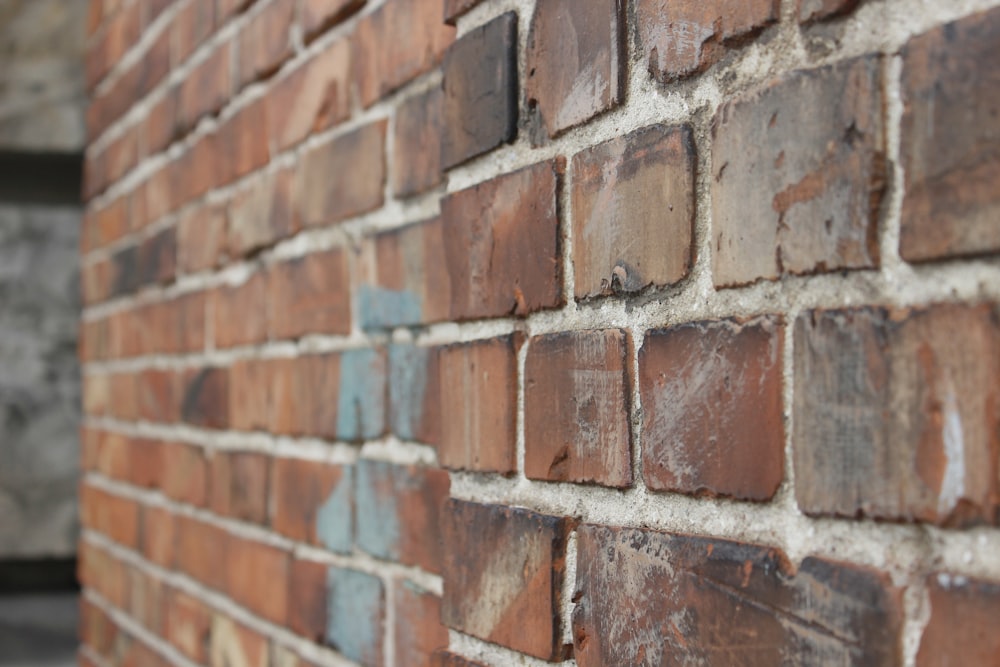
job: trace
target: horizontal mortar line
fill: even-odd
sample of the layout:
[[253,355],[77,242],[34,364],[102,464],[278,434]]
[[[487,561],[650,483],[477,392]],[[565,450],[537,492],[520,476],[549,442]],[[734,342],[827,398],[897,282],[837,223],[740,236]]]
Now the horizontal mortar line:
[[83,424],[86,428],[133,438],[194,445],[202,447],[210,452],[255,452],[273,455],[280,458],[295,459],[342,465],[347,465],[362,461],[373,461],[406,465],[437,466],[436,450],[431,446],[421,443],[405,441],[391,435],[358,443],[331,441],[309,437],[278,436],[261,431],[215,431],[178,424],[167,425],[148,422],[130,422],[109,418],[85,417]]
[[[704,537],[737,540],[782,548],[794,563],[810,555],[851,562],[888,571],[898,583],[914,576],[922,580],[930,571],[943,570],[956,574],[1000,580],[1000,563],[991,557],[1000,547],[1000,528],[984,526],[962,529],[841,517],[809,517],[799,510],[790,489],[767,504],[719,498],[703,498],[677,493],[649,491],[642,487],[621,490],[577,484],[506,479],[499,476],[452,472],[451,496],[469,502],[519,506],[547,514],[576,517],[584,523],[649,529]],[[974,561],[976,553],[981,555],[979,564]]]
[[169,499],[160,492],[144,489],[106,477],[98,473],[88,472],[83,476],[87,485],[124,499],[147,506],[170,510],[174,514],[194,519],[223,530],[230,535],[282,550],[294,557],[344,569],[348,569],[379,577],[388,585],[394,580],[409,580],[427,591],[441,593],[441,577],[414,566],[378,559],[355,547],[350,555],[338,554],[313,545],[296,542],[255,524],[215,514],[208,510]]
[[483,640],[454,629],[449,628],[449,651],[470,659],[480,661],[493,667],[506,667],[514,664],[520,667],[552,667],[553,663],[562,667],[576,667],[577,663],[575,657],[556,663],[547,661],[524,654],[500,645]]
[[[268,641],[274,641],[304,658],[324,667],[360,667],[355,663],[329,649],[310,641],[253,614],[225,596],[206,589],[183,577],[147,561],[140,556],[113,543],[108,543],[97,534],[87,533],[83,538],[148,575],[160,578],[166,583],[205,604],[215,612],[223,615],[255,632]],[[84,596],[110,615],[114,622],[132,636],[138,638],[157,652],[181,667],[204,667],[189,659],[165,639],[156,635],[144,627],[126,612],[116,607],[96,591],[88,588],[84,590]]]

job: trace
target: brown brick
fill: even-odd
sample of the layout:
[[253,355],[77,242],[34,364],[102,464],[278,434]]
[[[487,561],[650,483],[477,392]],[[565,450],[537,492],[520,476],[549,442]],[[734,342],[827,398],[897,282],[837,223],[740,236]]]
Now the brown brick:
[[1000,657],[1000,636],[996,631],[996,620],[1000,615],[1000,583],[973,579],[962,576],[940,573],[929,577],[931,616],[924,630],[916,662],[917,667],[934,667],[948,665],[984,665],[995,664]]
[[256,4],[264,6],[253,15],[240,32],[237,39],[239,62],[238,80],[241,86],[253,81],[270,75],[288,58],[292,55],[291,30],[297,4],[296,0],[266,0]]
[[165,568],[170,569],[174,567],[174,556],[176,532],[174,515],[167,509],[149,506],[143,508],[143,519],[142,554],[148,561]]
[[783,330],[778,318],[766,317],[744,322],[729,320],[692,323],[648,333],[639,355],[640,390],[644,417],[642,434],[644,475],[648,488],[686,493],[730,496],[743,499],[763,501],[772,498],[783,478],[784,436],[782,393]]
[[525,446],[525,473],[528,478],[555,481],[589,482],[618,487],[630,486],[632,482],[630,429],[629,424],[629,386],[625,363],[627,345],[625,332],[619,330],[566,332],[533,338],[529,344],[524,374],[525,389],[524,412]]
[[186,371],[182,380],[184,388],[181,409],[181,420],[191,425],[206,428],[222,429],[228,427],[228,398],[229,386],[227,369],[207,367],[201,370]]
[[164,29],[154,40],[142,55],[138,65],[138,75],[136,99],[144,98],[162,82],[170,72],[171,64],[171,36],[168,31]]
[[[888,311],[880,308],[807,312],[797,319],[795,337],[794,459],[797,501],[805,513],[921,520],[960,524],[993,519],[998,499],[996,434],[1000,425],[1000,386],[1000,315],[990,306],[939,305],[920,310]],[[961,332],[962,345],[955,345],[955,332]]]
[[223,529],[179,513],[175,520],[175,527],[177,532],[175,553],[177,570],[218,591],[224,590],[229,565],[227,561],[228,551],[228,537]]
[[205,59],[201,61],[181,83],[178,94],[179,104],[177,121],[183,133],[193,128],[201,117],[218,113],[229,99],[231,75],[230,69],[231,57],[230,43],[226,43],[218,47]]
[[452,499],[447,502],[442,522],[445,548],[444,585],[441,618],[446,625],[462,632],[538,658],[559,661],[568,656],[562,642],[560,602],[565,570],[565,550],[571,523],[565,519],[502,506],[476,504]]
[[253,523],[264,524],[268,523],[268,502],[271,472],[270,459],[266,454],[238,451],[232,452],[220,451],[211,456],[211,509],[214,513]]
[[312,37],[326,28],[333,25],[359,9],[364,5],[366,0],[304,0],[302,11],[302,22],[304,31],[307,36]]
[[865,0],[799,0],[798,14],[800,22],[807,23],[841,16],[852,11]]
[[323,563],[303,560],[295,558],[290,563],[289,589],[288,598],[291,602],[288,606],[288,617],[286,624],[292,631],[317,643],[322,643],[327,627],[327,571],[330,567]]
[[[301,222],[305,227],[332,223],[382,207],[386,174],[385,151],[386,121],[377,121],[335,138],[308,151],[298,163],[295,183]],[[332,179],[330,174],[337,174],[338,178]]]
[[269,141],[266,104],[268,98],[262,97],[250,103],[232,116],[218,132],[220,154],[226,155],[224,179],[220,173],[219,185],[240,178],[268,163],[269,157]]
[[510,473],[515,470],[515,444],[516,364],[514,339],[510,336],[476,343],[449,346],[440,351],[440,384],[441,440],[438,451],[439,463],[446,468],[489,472]]
[[437,650],[448,646],[449,639],[447,628],[440,621],[441,598],[436,595],[422,590],[407,580],[396,580],[394,583],[395,633],[395,665],[416,665],[426,666],[430,664],[430,656]]
[[562,166],[561,162],[545,162],[510,173],[451,195],[442,201],[442,214],[446,260],[450,278],[452,318],[461,320],[525,314],[562,305],[562,276],[559,246],[558,193]]
[[[350,549],[351,535],[351,470],[344,466],[309,460],[278,458],[274,462],[271,506],[273,510],[272,525],[275,531],[295,541],[324,546],[337,551]],[[339,539],[345,531],[336,529],[346,527],[346,540]],[[335,532],[338,539],[333,538]]]
[[526,92],[529,106],[535,105],[549,136],[554,136],[620,104],[624,96],[624,69],[626,61],[622,4],[619,0],[556,0],[536,4],[528,39]]
[[269,277],[270,336],[274,339],[296,338],[309,334],[349,334],[351,326],[350,303],[350,279],[348,271],[347,258],[343,249],[337,248],[315,253],[270,266]]
[[483,0],[444,0],[444,17],[447,24],[455,25],[459,17],[467,12]]
[[210,643],[212,614],[210,609],[202,602],[179,590],[173,590],[167,595],[165,637],[183,656],[200,664],[206,663]]
[[130,549],[137,549],[140,532],[139,507],[135,501],[127,499],[89,485],[85,484],[81,486],[81,522],[84,527],[102,534],[117,543]]
[[86,66],[86,81],[88,90],[92,91],[95,86],[122,58],[139,40],[141,34],[140,15],[141,6],[139,2],[133,2],[122,10],[114,13],[96,39],[98,40],[88,50]]
[[266,173],[254,178],[247,187],[235,195],[229,207],[229,229],[227,247],[234,257],[245,256],[272,245],[278,241],[295,233],[299,227],[294,208],[294,171],[290,168],[279,171]]
[[207,505],[209,484],[208,462],[201,447],[178,443],[164,444],[163,458],[164,466],[162,477],[162,490],[167,497],[182,503],[198,506]]
[[209,665],[241,667],[269,667],[269,641],[259,634],[223,615],[217,613],[212,617]]
[[902,121],[901,158],[905,179],[900,248],[903,258],[914,262],[1000,251],[1000,227],[995,223],[1000,212],[1000,194],[996,185],[1000,177],[1000,149],[995,139],[1000,131],[1000,55],[995,47],[1000,36],[1000,10],[995,9],[966,17],[915,38],[903,50],[903,89],[904,113]]
[[176,373],[171,370],[147,369],[139,372],[136,377],[135,387],[139,418],[145,421],[169,424],[177,420],[179,401]]
[[350,114],[350,80],[352,69],[352,53],[351,42],[345,38],[336,41],[312,59],[275,84],[273,91],[267,97],[268,120],[275,151],[283,151],[299,143],[312,133],[324,130],[346,119]]
[[245,10],[255,0],[216,0],[216,4],[217,10],[216,14],[220,24],[229,18]]
[[280,625],[286,621],[288,606],[288,589],[290,562],[290,555],[282,549],[264,543],[243,539],[229,534],[226,567],[226,591],[233,600],[265,619]]
[[780,15],[780,0],[638,0],[635,11],[641,52],[650,73],[657,80],[664,83],[699,73],[721,59],[732,46],[744,43],[752,36],[778,20]]
[[695,147],[690,127],[671,128],[656,125],[604,143],[577,154],[572,160],[573,185],[572,189],[575,281],[574,294],[580,298],[615,292],[635,292],[650,286],[662,287],[679,282],[688,275],[692,261],[692,246],[695,211]]
[[267,306],[268,284],[268,274],[263,271],[258,271],[245,282],[239,285],[218,287],[212,294],[211,300],[214,319],[215,346],[222,348],[258,343],[267,339],[268,315]]
[[215,3],[210,0],[189,0],[180,6],[173,20],[171,27],[173,42],[173,62],[176,67],[188,59],[193,52],[212,34],[215,27],[216,12]]
[[188,210],[177,222],[178,263],[181,273],[195,273],[218,267],[224,262],[228,221],[225,208],[218,205],[203,205]]
[[443,65],[443,92],[441,158],[442,167],[447,169],[514,140],[517,130],[518,92],[516,54],[517,45],[515,12],[508,12],[487,24],[470,32],[452,45],[445,57]]
[[179,111],[179,88],[174,86],[164,94],[160,100],[154,103],[143,123],[143,129],[146,139],[146,151],[148,155],[154,155],[166,149],[176,137]]
[[195,142],[181,157],[175,165],[177,169],[173,208],[177,207],[200,197],[216,186],[223,184],[220,173],[227,165],[227,158],[221,151],[227,149],[220,142],[220,135],[213,133],[200,136]]
[[443,0],[393,0],[363,18],[355,29],[355,42],[358,54],[354,61],[356,82],[361,103],[366,107],[416,77],[430,70],[439,63],[443,54],[454,38],[454,29],[442,22]]
[[100,656],[107,658],[111,656],[118,633],[117,628],[106,613],[85,597],[81,597],[79,635],[81,642],[92,649]]
[[442,126],[442,93],[440,88],[434,87],[425,92],[409,98],[398,106],[395,119],[392,176],[393,188],[397,196],[405,197],[419,194],[438,185],[441,181],[440,149]]
[[673,663],[717,665],[838,664],[886,666],[902,664],[902,595],[887,575],[860,567],[809,557],[797,569],[776,549],[717,539],[668,534],[646,530],[585,525],[578,532],[577,603],[573,616],[574,653],[580,667]]
[[129,594],[128,587],[129,580],[126,574],[125,564],[92,544],[81,540],[78,564],[78,576],[82,585],[93,590],[115,607],[124,608]]
[[877,226],[886,180],[879,56],[868,56],[817,69],[792,73],[722,106],[713,123],[714,148],[712,173],[713,239],[713,271],[716,286],[736,285],[793,274],[876,267],[878,263]]

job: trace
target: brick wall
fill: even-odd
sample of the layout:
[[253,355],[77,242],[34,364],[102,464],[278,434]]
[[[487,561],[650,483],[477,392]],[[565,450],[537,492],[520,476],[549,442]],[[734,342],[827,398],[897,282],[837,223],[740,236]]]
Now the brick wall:
[[1000,2],[982,0],[92,0],[87,70],[91,88],[83,256],[84,452],[82,574],[85,592],[82,664],[208,666],[477,665],[844,664],[887,665],[993,664],[1000,651],[994,624],[1000,609],[1000,213]]

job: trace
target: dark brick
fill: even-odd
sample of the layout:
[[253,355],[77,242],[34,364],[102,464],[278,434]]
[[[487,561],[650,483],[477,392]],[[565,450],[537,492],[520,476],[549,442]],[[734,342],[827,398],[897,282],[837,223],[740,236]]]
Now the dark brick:
[[627,344],[625,332],[618,330],[557,333],[533,338],[528,348],[525,370],[524,426],[525,430],[525,473],[528,478],[554,481],[590,482],[617,487],[629,487],[632,482],[628,376],[625,365]]
[[634,529],[586,525],[579,529],[576,606],[573,616],[574,654],[580,667],[673,664],[732,665],[824,665],[901,666],[902,596],[885,574],[855,566],[809,557],[796,569],[779,550],[736,542]]
[[878,263],[877,227],[886,180],[883,127],[883,104],[880,77],[882,62],[880,56],[867,56],[819,69],[792,73],[769,83],[763,89],[745,94],[721,107],[713,123],[714,150],[712,188],[713,224],[713,273],[717,287],[745,284],[761,279],[775,279],[784,274],[805,274],[843,269],[874,268]]
[[452,45],[445,57],[443,67],[443,126],[441,146],[441,164],[447,169],[513,140],[516,136],[518,95],[516,52],[516,13],[508,12],[487,24],[472,31]]
[[525,314],[562,305],[562,276],[559,242],[558,191],[562,166],[561,162],[545,162],[510,173],[451,195],[442,201],[443,232],[451,295],[451,317],[458,320]]
[[[916,520],[962,524],[993,519],[997,503],[996,438],[1000,424],[1000,318],[994,308],[987,306],[937,305],[922,310],[890,311],[880,308],[807,312],[797,320],[795,335],[794,459],[797,501],[806,513]],[[956,345],[956,332],[961,332],[961,345]]]
[[441,182],[440,150],[442,126],[442,91],[436,87],[409,98],[397,107],[394,134],[394,158],[392,172],[392,181],[395,194],[402,197],[418,194],[434,187]]
[[164,229],[143,241],[139,246],[137,262],[138,280],[140,284],[164,283],[172,281],[176,274],[177,245],[176,234],[176,227],[172,226]]
[[695,208],[694,186],[696,165],[694,141],[690,127],[671,128],[656,125],[604,143],[577,154],[572,161],[573,181],[572,194],[574,243],[575,295],[579,298],[614,292],[635,292],[651,285],[661,287],[676,283],[688,275],[692,261],[692,245]]
[[1000,225],[996,224],[1000,209],[1000,140],[1000,51],[996,48],[1000,35],[1000,10],[995,9],[966,17],[915,38],[903,49],[903,90],[904,112],[902,121],[901,158],[905,179],[900,248],[903,258],[914,262],[1000,251]]
[[538,658],[559,661],[569,656],[563,644],[560,604],[565,568],[565,550],[571,525],[570,520],[503,506],[476,504],[452,499],[447,502],[443,523],[445,551],[444,588],[441,618],[446,625],[462,632]]
[[916,662],[917,667],[942,667],[954,665],[993,665],[1000,659],[1000,635],[996,631],[996,622],[1000,615],[1000,583],[973,579],[962,576],[939,573],[929,578],[931,616],[924,630]]
[[760,501],[772,498],[782,480],[785,441],[782,396],[783,330],[777,318],[766,317],[744,322],[728,320],[693,323],[648,333],[639,355],[639,383],[643,409],[643,466],[648,488],[694,494],[721,495]]
[[186,372],[184,378],[184,391],[181,410],[181,417],[184,422],[199,427],[220,429],[228,426],[228,400],[229,385],[227,368],[206,368],[199,371]]

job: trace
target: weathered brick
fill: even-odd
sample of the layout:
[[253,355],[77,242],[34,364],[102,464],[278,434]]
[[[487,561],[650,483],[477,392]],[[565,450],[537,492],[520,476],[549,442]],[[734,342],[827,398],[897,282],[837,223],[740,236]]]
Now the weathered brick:
[[81,541],[78,559],[78,576],[82,585],[93,590],[115,607],[125,608],[129,594],[129,579],[126,572],[126,564],[88,542]]
[[635,292],[650,286],[662,287],[676,283],[688,275],[693,259],[692,243],[695,212],[695,148],[690,126],[671,128],[655,125],[609,141],[577,154],[572,160],[573,180],[572,189],[575,281],[574,292],[578,299],[613,292]]
[[225,207],[214,205],[205,205],[189,209],[177,222],[178,267],[182,273],[195,273],[215,268],[224,263],[228,222]]
[[415,465],[401,466],[379,461],[361,460],[356,465],[356,488],[355,492],[357,544],[361,549],[379,558],[416,566],[431,572],[439,572],[441,568],[441,544],[438,528],[441,505],[448,496],[449,480],[447,471]]
[[841,16],[852,11],[865,0],[799,0],[798,13],[799,20],[804,23],[809,23]]
[[[923,309],[896,312],[880,308],[807,312],[797,320],[795,335],[794,455],[796,496],[800,507],[807,513],[920,520],[959,524],[994,519],[998,496],[996,435],[1000,420],[997,398],[1000,387],[1000,317],[991,306],[938,305]],[[955,345],[955,332],[961,332],[962,345]]]
[[639,384],[644,416],[642,433],[644,477],[648,488],[685,493],[719,495],[762,501],[772,498],[783,478],[784,428],[782,397],[782,369],[783,331],[779,318],[765,317],[743,322],[731,320],[698,322],[648,333],[639,355]]
[[273,509],[272,527],[278,532],[293,540],[323,546],[331,551],[349,552],[353,542],[353,513],[352,472],[351,467],[308,460],[278,458],[274,463],[271,505]]
[[311,133],[318,132],[346,119],[350,113],[350,79],[352,71],[352,53],[351,42],[347,39],[339,39],[309,61],[276,83],[274,88],[267,97],[267,108],[270,134],[274,141],[274,150],[279,152],[298,144]]
[[441,618],[446,625],[462,632],[538,658],[559,661],[568,656],[562,641],[560,602],[565,570],[565,550],[571,525],[570,520],[503,506],[476,504],[452,499],[447,502],[442,522],[445,548],[444,583]]
[[152,42],[141,56],[138,65],[137,86],[135,97],[137,99],[146,97],[151,92],[166,78],[170,71],[171,65],[171,36],[168,31],[164,29]]
[[327,626],[327,578],[328,564],[294,558],[290,565],[289,588],[288,598],[291,602],[288,607],[288,616],[286,624],[292,631],[317,643],[323,642]]
[[585,525],[578,530],[577,603],[573,616],[574,654],[581,667],[669,663],[719,665],[842,664],[881,666],[902,665],[902,594],[883,573],[808,556],[797,569],[776,549],[717,539],[668,534],[646,530]]
[[441,181],[441,171],[440,153],[442,126],[442,91],[438,86],[411,97],[397,106],[393,142],[392,184],[396,195],[402,197],[415,195],[437,186]]
[[902,121],[901,160],[905,178],[900,247],[903,258],[914,262],[1000,251],[1000,227],[995,223],[1000,212],[1000,197],[996,184],[1000,178],[1000,151],[996,138],[1000,130],[1000,55],[995,47],[1000,36],[1000,9],[977,13],[914,38],[903,50],[903,90],[904,112]]
[[449,196],[442,201],[443,234],[451,295],[451,317],[459,320],[525,314],[562,305],[562,277],[559,242],[558,193],[562,163],[557,161],[542,163],[507,174]]
[[402,439],[434,444],[441,441],[441,410],[438,403],[441,393],[440,380],[440,367],[437,351],[405,344],[391,344],[388,351],[389,423],[391,431]]
[[211,295],[211,305],[213,314],[215,347],[223,348],[257,343],[266,339],[269,322],[267,306],[268,288],[268,276],[266,272],[260,271],[251,276],[247,281],[239,285],[218,287]]
[[443,348],[439,353],[441,433],[438,455],[440,464],[447,468],[489,472],[510,473],[515,470],[516,374],[515,340],[507,337]]
[[395,580],[393,597],[395,613],[394,633],[395,645],[395,665],[429,665],[431,656],[435,651],[448,645],[449,639],[447,628],[440,621],[441,600],[439,596],[423,590],[407,580]]
[[962,576],[939,573],[929,578],[931,616],[923,632],[916,661],[917,667],[929,667],[964,664],[969,665],[982,665],[995,664],[1000,655],[1000,636],[996,631],[996,620],[1000,615],[1000,583],[973,579]]
[[176,86],[167,91],[162,98],[151,106],[148,114],[142,124],[141,132],[145,139],[145,150],[147,155],[154,155],[166,149],[174,139],[178,122],[178,108],[179,98]]
[[518,89],[516,55],[517,44],[516,29],[516,13],[509,12],[472,31],[453,44],[446,54],[443,65],[443,85],[441,159],[442,167],[450,168],[513,140],[517,130]]
[[357,571],[335,568],[330,568],[327,575],[328,598],[328,622],[325,637],[326,642],[344,656],[368,667],[381,667],[383,663],[383,634],[385,630],[385,591],[380,578]]
[[354,75],[361,103],[366,107],[421,74],[430,70],[439,63],[443,54],[454,38],[454,29],[442,22],[443,0],[393,0],[363,18],[355,28],[355,44],[359,54],[354,61],[355,71]]
[[268,0],[257,3],[264,6],[244,25],[237,38],[239,61],[238,79],[241,86],[253,81],[270,75],[288,58],[292,55],[291,31],[296,9],[297,0]]
[[209,656],[209,664],[239,667],[269,667],[269,643],[266,638],[227,617],[217,613],[212,616]]
[[351,327],[350,300],[350,280],[346,254],[342,248],[314,253],[270,266],[268,281],[269,324],[271,339],[297,338],[309,334],[349,334]]
[[625,43],[622,4],[619,0],[555,0],[536,4],[528,38],[526,94],[529,106],[535,105],[549,136],[553,136],[615,107],[624,99]]
[[229,225],[227,247],[235,257],[245,256],[265,248],[298,231],[298,222],[294,208],[294,173],[291,168],[275,172],[269,172],[254,178],[247,187],[235,195],[229,206]]
[[199,137],[175,164],[176,174],[173,209],[202,196],[210,190],[223,183],[221,170],[225,169],[228,163],[222,152],[228,149],[220,144],[221,134],[211,133]]
[[[158,636],[162,635],[164,619],[165,587],[163,580],[157,576],[134,568],[129,572],[130,578],[130,596],[125,609],[141,626]],[[136,667],[141,667],[142,663],[138,663]]]
[[172,281],[176,274],[177,247],[176,232],[176,227],[168,227],[145,239],[139,244],[137,252],[136,280],[140,286],[156,283],[167,283]]
[[312,37],[326,28],[333,25],[359,9],[364,5],[366,0],[304,0],[302,11],[302,23],[304,31],[307,36]]
[[728,50],[747,41],[751,37],[779,19],[781,2],[773,0],[638,0],[635,10],[641,52],[650,73],[656,80],[665,83],[700,73],[725,56]]
[[524,374],[525,473],[529,478],[553,481],[589,482],[616,487],[626,487],[632,484],[631,443],[629,420],[629,386],[625,363],[627,344],[625,332],[619,330],[566,332],[533,338],[529,344]]
[[184,389],[181,407],[181,420],[191,425],[206,428],[222,429],[228,426],[229,381],[227,369],[216,367],[208,367],[197,371],[186,371],[182,380]]
[[289,602],[288,589],[291,555],[283,549],[264,543],[227,535],[228,545],[223,563],[226,577],[226,592],[234,601],[263,618],[280,625],[286,622]]
[[177,589],[168,592],[166,608],[165,637],[183,656],[200,664],[207,662],[211,633],[211,610],[201,601]]
[[[386,121],[376,121],[310,149],[298,163],[295,184],[301,222],[305,226],[328,224],[371,211],[382,206],[386,174],[385,151]],[[338,178],[330,178],[335,173]]]
[[[179,103],[177,120],[181,133],[185,133],[196,125],[197,121],[203,116],[217,114],[230,98],[231,72],[230,68],[231,58],[231,45],[227,43],[216,48],[208,57],[201,61],[181,83],[178,92]],[[205,4],[197,1],[197,5]]]
[[213,454],[211,458],[210,509],[215,513],[254,523],[263,524],[268,523],[268,504],[271,475],[270,458],[265,454],[254,452],[235,451],[231,452],[221,451]]
[[775,80],[762,89],[745,94],[721,107],[713,123],[712,134],[714,141],[711,193],[713,212],[713,272],[716,286],[731,286],[793,274],[876,267],[878,263],[877,227],[886,180],[880,74],[882,59],[874,54],[813,70],[792,73]]
[[139,40],[141,34],[140,13],[142,5],[138,2],[133,2],[111,15],[103,30],[96,39],[98,40],[88,51],[85,74],[88,91],[92,89],[122,58]]

